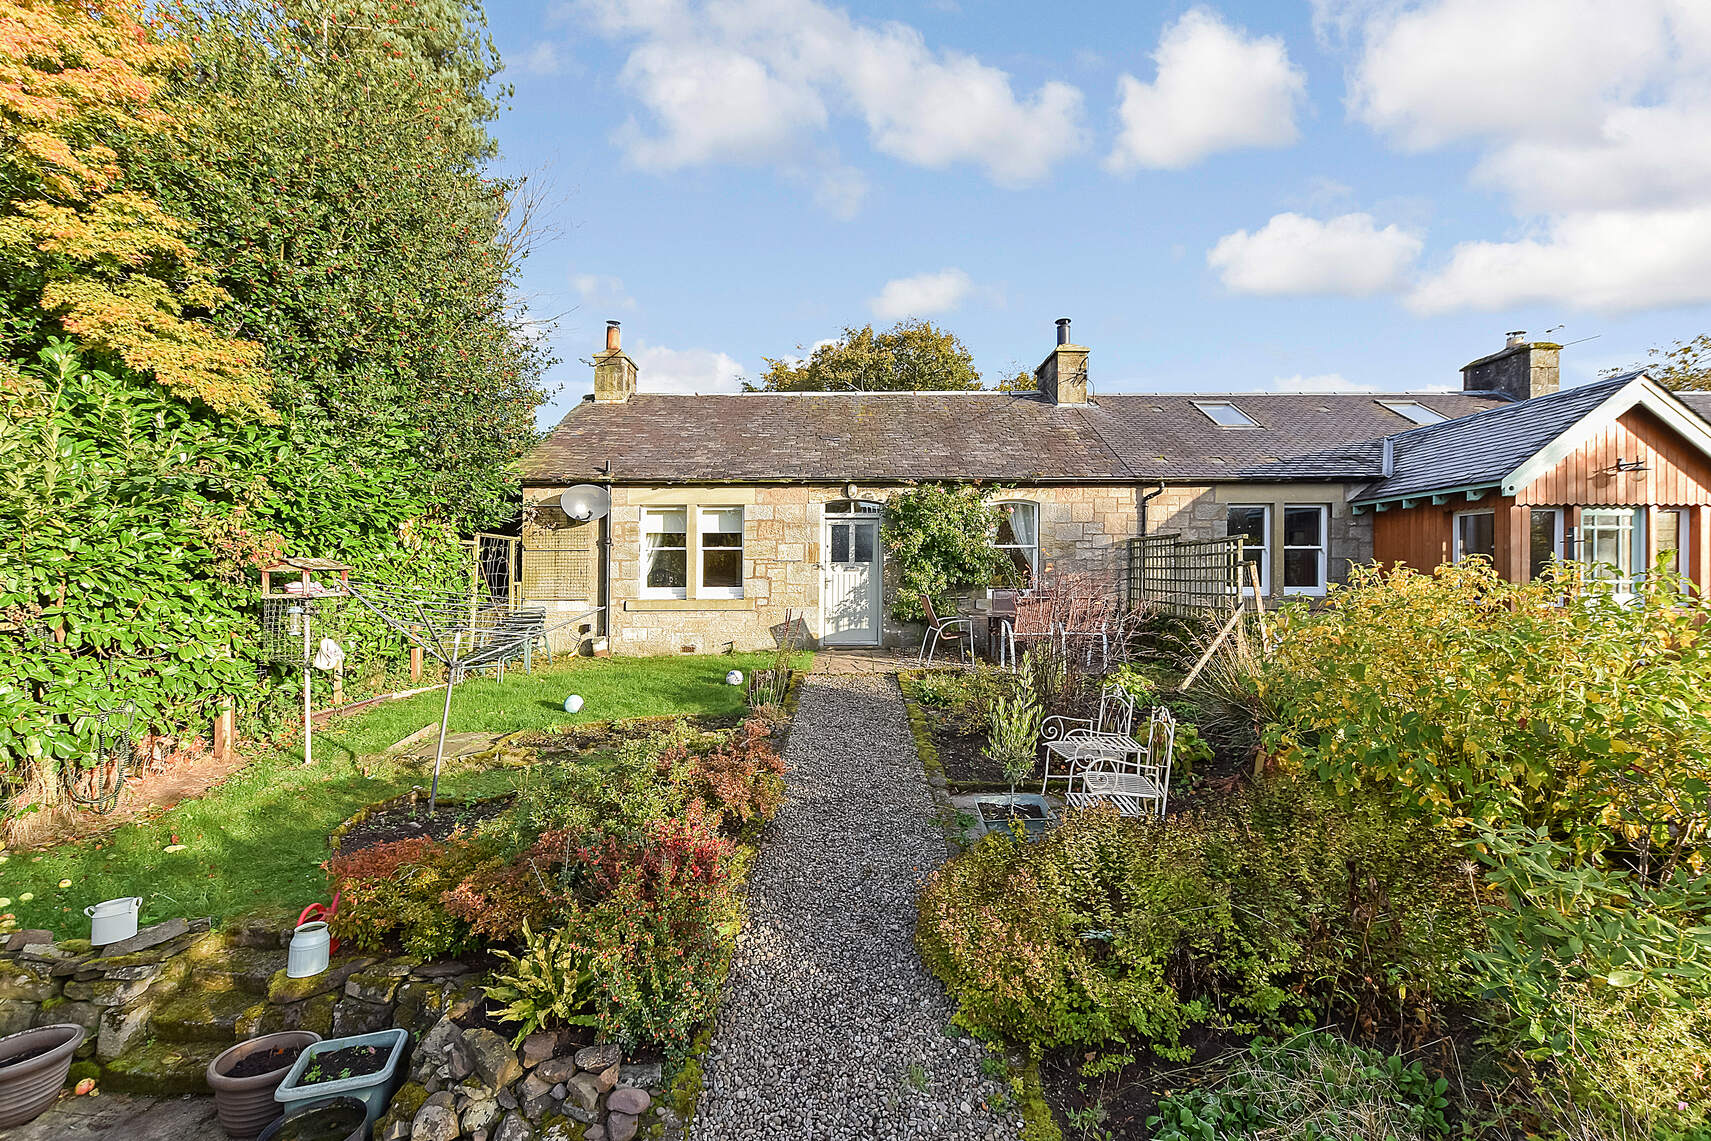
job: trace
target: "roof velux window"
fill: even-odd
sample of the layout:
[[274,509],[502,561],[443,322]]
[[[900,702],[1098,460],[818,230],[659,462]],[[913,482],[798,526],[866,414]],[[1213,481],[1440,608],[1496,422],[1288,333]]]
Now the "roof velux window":
[[1259,428],[1259,424],[1230,402],[1194,401],[1193,405],[1217,425],[1224,428]]
[[1418,425],[1428,425],[1445,421],[1448,417],[1416,401],[1400,400],[1378,400],[1379,404],[1387,409],[1400,415]]

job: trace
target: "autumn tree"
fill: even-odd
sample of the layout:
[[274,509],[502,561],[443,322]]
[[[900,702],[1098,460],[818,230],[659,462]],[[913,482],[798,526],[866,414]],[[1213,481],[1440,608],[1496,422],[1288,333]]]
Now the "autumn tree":
[[1672,389],[1683,390],[1711,390],[1711,334],[1701,334],[1689,340],[1675,342],[1668,348],[1660,347],[1652,349],[1649,355],[1649,363],[1640,365],[1657,381]]
[[973,364],[972,354],[957,336],[926,321],[909,318],[878,334],[871,325],[845,328],[840,339],[816,347],[806,360],[769,359],[759,385],[744,383],[750,391],[809,391],[854,390],[888,391],[980,389],[982,377]]
[[181,45],[164,36],[141,0],[10,0],[0,20],[0,304],[4,306],[9,357],[37,347],[61,331],[153,378],[177,396],[238,415],[266,414],[266,379],[255,343],[223,332],[204,319],[230,301],[194,245],[192,223],[128,178],[135,149],[161,146],[180,126],[158,98],[167,79],[187,61]]

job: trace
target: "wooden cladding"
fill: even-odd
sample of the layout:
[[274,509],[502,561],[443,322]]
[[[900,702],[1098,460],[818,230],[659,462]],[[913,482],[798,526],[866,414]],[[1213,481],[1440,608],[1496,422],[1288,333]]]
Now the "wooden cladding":
[[[1611,506],[1633,505],[1694,506],[1711,504],[1711,461],[1646,410],[1637,406],[1597,432],[1582,446],[1520,492],[1515,501],[1521,504]],[[1644,464],[1645,471],[1618,471],[1618,462]]]

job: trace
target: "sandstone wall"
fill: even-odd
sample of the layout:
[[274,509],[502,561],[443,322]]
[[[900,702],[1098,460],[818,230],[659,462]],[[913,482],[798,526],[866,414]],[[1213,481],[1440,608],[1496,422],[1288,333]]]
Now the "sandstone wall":
[[[525,596],[564,610],[599,604],[602,532],[611,536],[611,647],[614,654],[707,653],[772,649],[784,630],[787,614],[804,623],[812,646],[821,632],[823,522],[827,502],[849,498],[847,485],[796,484],[727,486],[613,487],[611,512],[605,523],[572,524],[555,506],[562,487],[526,488]],[[1040,508],[1040,559],[1042,574],[1088,574],[1120,587],[1126,572],[1126,540],[1141,533],[1141,498],[1150,489],[1133,485],[1061,485],[1007,489],[998,498],[1035,502]],[[744,579],[741,599],[698,597],[694,581],[696,529],[691,523],[688,557],[692,570],[684,599],[644,598],[640,586],[641,512],[645,507],[677,507],[696,508],[742,506],[744,513]],[[1349,561],[1371,558],[1370,521],[1350,514],[1343,485],[1275,484],[1171,486],[1147,507],[1152,532],[1178,531],[1195,539],[1225,535],[1225,512],[1230,504],[1273,503],[1273,584],[1281,583],[1282,505],[1323,503],[1329,507],[1330,578],[1344,579]],[[883,634],[887,644],[912,644],[920,633],[891,619],[887,608]],[[899,485],[858,485],[853,498],[882,502],[899,490]],[[895,584],[888,572],[885,597],[889,604]],[[583,589],[564,590],[565,582],[587,584]],[[530,572],[531,562],[552,572]]]

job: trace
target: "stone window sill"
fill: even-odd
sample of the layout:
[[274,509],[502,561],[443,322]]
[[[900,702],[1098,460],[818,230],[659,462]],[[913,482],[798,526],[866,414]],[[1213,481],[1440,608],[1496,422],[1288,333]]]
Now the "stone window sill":
[[754,609],[754,601],[749,599],[712,598],[708,599],[633,599],[624,601],[624,611],[631,612],[712,611],[737,611]]

